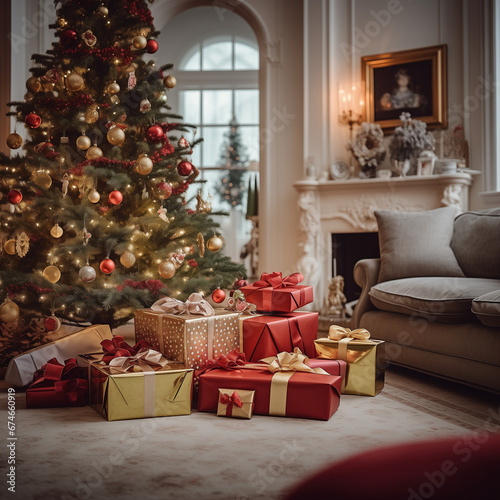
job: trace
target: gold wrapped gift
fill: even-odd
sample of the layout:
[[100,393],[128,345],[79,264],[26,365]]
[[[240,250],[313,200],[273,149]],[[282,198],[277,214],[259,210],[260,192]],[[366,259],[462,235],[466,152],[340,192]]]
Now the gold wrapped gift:
[[368,331],[364,329],[352,330],[335,325],[331,325],[328,338],[321,338],[314,341],[317,357],[325,359],[337,359],[346,361],[348,365],[345,379],[342,389],[343,394],[374,396],[382,390],[384,385],[386,361],[385,356],[385,341],[372,340]]
[[215,311],[215,315],[203,316],[195,314],[185,313],[181,315],[168,314],[147,309],[135,310],[135,331],[136,341],[144,339],[150,344],[152,348],[161,352],[170,360],[176,360],[184,363],[187,368],[199,369],[208,359],[212,359],[236,349],[242,350],[242,338],[239,326],[239,320],[240,314],[220,309]]
[[220,387],[218,400],[217,415],[230,417],[250,419],[253,413],[255,390],[227,389],[221,389]]
[[108,421],[117,420],[180,415],[189,415],[191,411],[193,369],[184,369],[182,364],[168,362],[158,369],[142,371],[140,361],[137,366],[127,367],[116,367],[107,365],[101,362],[102,354],[91,354],[78,357],[78,364],[89,367],[89,395],[90,405]]

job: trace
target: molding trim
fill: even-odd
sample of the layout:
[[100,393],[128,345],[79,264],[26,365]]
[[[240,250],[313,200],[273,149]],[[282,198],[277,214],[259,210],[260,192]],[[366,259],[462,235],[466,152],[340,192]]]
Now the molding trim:
[[9,156],[10,150],[5,143],[5,140],[11,131],[10,128],[10,118],[5,115],[7,102],[11,101],[11,44],[9,38],[11,31],[11,0],[0,2],[0,30],[2,34],[3,41],[0,45],[0,73],[2,76],[2,85],[0,85],[0,104],[2,111],[0,114],[0,150]]

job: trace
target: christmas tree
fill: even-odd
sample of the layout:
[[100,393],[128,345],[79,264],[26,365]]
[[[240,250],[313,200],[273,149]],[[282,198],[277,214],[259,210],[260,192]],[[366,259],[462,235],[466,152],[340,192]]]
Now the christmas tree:
[[[40,318],[46,330],[57,330],[61,321],[71,323],[105,323],[115,327],[128,321],[136,308],[147,307],[163,294],[184,300],[193,292],[208,294],[218,287],[228,288],[245,273],[245,269],[221,254],[222,240],[210,215],[211,206],[198,194],[196,209],[187,209],[187,189],[196,179],[199,171],[189,160],[192,149],[201,140],[194,140],[194,126],[182,123],[182,117],[172,113],[166,104],[167,94],[177,84],[170,65],[159,67],[144,58],[158,50],[157,36],[150,11],[144,0],[60,0],[56,2],[55,44],[46,54],[35,54],[25,101],[8,103],[12,115],[30,131],[21,155],[0,157],[1,237],[0,272],[1,288],[0,325],[4,334],[35,322],[40,333]],[[14,132],[6,140],[11,149],[21,148],[22,137]],[[35,341],[17,338],[18,347],[30,342]]]
[[230,123],[230,128],[229,132],[225,134],[227,141],[223,144],[220,165],[228,168],[222,177],[219,192],[221,201],[229,203],[233,207],[242,205],[243,196],[245,191],[245,176],[247,171],[246,166],[248,159],[245,153],[245,149],[238,129],[239,126],[234,116]]

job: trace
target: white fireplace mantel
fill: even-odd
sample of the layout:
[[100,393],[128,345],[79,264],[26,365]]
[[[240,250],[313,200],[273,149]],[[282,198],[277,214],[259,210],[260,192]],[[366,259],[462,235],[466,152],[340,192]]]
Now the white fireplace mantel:
[[468,196],[472,178],[470,172],[437,175],[400,177],[387,179],[367,179],[355,178],[342,181],[336,180],[329,181],[309,180],[300,180],[293,185],[299,193],[298,202],[301,213],[299,222],[301,257],[295,268],[305,276],[304,283],[314,287],[315,299],[310,309],[323,310],[332,273],[332,255],[331,234],[377,232],[377,226],[374,214],[375,210],[420,211],[447,206],[456,207],[457,214],[468,209]]

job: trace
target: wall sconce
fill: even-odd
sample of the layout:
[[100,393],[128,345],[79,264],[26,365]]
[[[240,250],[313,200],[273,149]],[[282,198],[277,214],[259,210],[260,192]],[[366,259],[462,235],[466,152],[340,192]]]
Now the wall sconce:
[[363,116],[364,106],[362,87],[360,84],[351,84],[353,85],[343,86],[339,85],[338,91],[339,123],[349,126],[350,136],[352,141],[352,131],[354,125],[361,125]]

